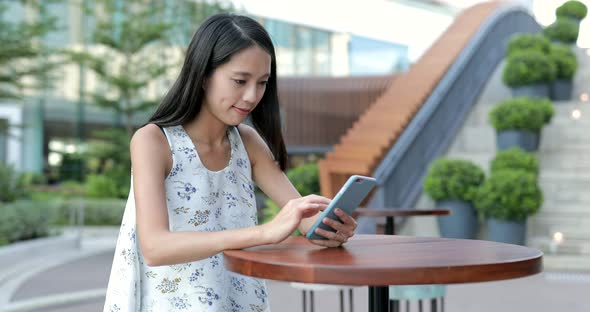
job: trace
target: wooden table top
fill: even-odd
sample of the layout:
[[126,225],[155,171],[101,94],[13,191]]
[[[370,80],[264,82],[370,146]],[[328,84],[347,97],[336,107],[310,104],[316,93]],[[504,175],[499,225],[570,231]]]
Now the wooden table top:
[[279,244],[260,246],[243,250],[227,250],[224,259],[226,268],[234,272],[249,276],[275,280],[309,283],[380,286],[394,285],[469,283],[519,278],[542,272],[542,252],[528,247],[486,241],[474,240],[383,235],[356,235],[340,248],[324,248],[313,244],[303,237],[291,237]]

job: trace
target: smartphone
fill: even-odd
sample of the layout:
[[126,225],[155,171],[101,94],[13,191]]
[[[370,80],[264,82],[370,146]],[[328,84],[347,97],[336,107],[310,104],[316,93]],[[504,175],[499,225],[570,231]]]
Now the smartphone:
[[357,175],[352,175],[346,182],[309,230],[305,237],[311,240],[325,240],[328,239],[315,233],[315,229],[318,227],[328,231],[335,232],[336,230],[321,221],[326,217],[337,221],[341,221],[334,211],[338,207],[349,215],[353,212],[369,193],[377,184],[376,180],[374,178]]

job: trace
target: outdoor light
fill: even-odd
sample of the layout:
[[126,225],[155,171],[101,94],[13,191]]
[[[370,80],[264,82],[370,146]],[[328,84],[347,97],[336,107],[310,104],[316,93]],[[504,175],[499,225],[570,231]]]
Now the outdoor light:
[[555,253],[556,252],[558,247],[562,244],[564,240],[564,236],[563,233],[559,232],[555,232],[554,234],[553,232],[553,238],[549,246],[550,248],[551,253]]
[[55,151],[60,151],[60,152],[64,150],[64,143],[60,141],[55,141],[53,140],[49,142],[49,149]]
[[563,242],[563,233],[559,232],[555,232],[553,235],[553,240],[557,243],[559,244]]
[[75,153],[77,149],[75,145],[73,144],[68,144],[67,146],[66,144],[65,151],[70,154],[71,154]]
[[590,56],[590,49],[587,49],[586,52],[587,55]]
[[581,115],[581,111],[578,109],[574,109],[571,114],[572,118],[576,120],[580,119]]
[[587,102],[589,98],[589,97],[588,93],[582,93],[580,96],[580,100],[583,102]]
[[55,166],[59,165],[62,161],[63,157],[62,154],[54,152],[50,152],[48,156],[48,162],[50,166]]

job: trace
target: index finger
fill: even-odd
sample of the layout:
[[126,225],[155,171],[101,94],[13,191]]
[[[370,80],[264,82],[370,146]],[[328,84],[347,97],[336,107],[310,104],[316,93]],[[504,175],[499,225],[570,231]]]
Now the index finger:
[[306,196],[306,197],[315,202],[323,203],[328,204],[332,201],[332,200],[326,197],[314,194],[313,194]]

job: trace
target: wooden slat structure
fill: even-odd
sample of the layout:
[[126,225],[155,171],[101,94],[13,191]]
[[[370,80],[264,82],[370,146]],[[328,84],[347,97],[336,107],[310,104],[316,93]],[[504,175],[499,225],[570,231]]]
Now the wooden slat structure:
[[308,147],[319,146],[331,146],[337,143],[339,139],[352,125],[391,84],[395,79],[395,74],[385,76],[353,77],[336,78],[332,77],[295,77],[279,78],[278,82],[279,98],[284,119],[284,135],[287,146],[304,146]]
[[324,196],[333,197],[351,174],[371,175],[380,162],[402,133],[410,121],[426,100],[483,22],[502,4],[498,1],[493,1],[476,5],[467,9],[455,19],[453,23],[412,67],[408,72],[399,75],[389,87],[353,125],[319,164],[321,191]]

